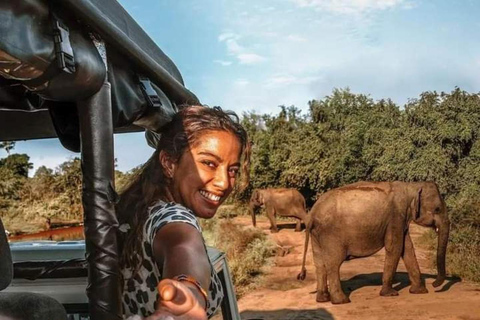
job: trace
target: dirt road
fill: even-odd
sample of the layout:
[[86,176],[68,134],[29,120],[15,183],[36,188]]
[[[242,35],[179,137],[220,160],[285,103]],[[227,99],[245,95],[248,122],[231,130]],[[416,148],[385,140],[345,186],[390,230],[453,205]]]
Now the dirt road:
[[[324,319],[328,320],[359,319],[387,319],[391,320],[402,319],[443,319],[480,320],[480,286],[451,277],[446,282],[441,288],[434,290],[432,284],[437,272],[430,268],[427,258],[429,253],[418,245],[418,239],[424,231],[421,227],[413,226],[411,231],[416,250],[417,258],[429,292],[428,294],[416,295],[410,294],[408,276],[402,261],[399,265],[394,288],[400,291],[398,297],[379,297],[384,257],[383,250],[371,257],[344,262],[341,269],[342,286],[352,302],[344,305],[333,305],[329,302],[320,304],[315,301],[316,279],[310,246],[307,258],[307,278],[303,281],[296,280],[296,276],[300,270],[304,243],[304,232],[293,232],[294,224],[287,221],[280,221],[280,233],[272,234],[268,231],[269,224],[266,218],[259,217],[256,225],[265,231],[278,245],[289,249],[289,253],[284,256],[276,256],[275,262],[263,279],[259,288],[254,292],[249,293],[239,299],[238,304],[242,319]],[[235,222],[246,226],[251,224],[250,219],[244,216],[235,218]]]

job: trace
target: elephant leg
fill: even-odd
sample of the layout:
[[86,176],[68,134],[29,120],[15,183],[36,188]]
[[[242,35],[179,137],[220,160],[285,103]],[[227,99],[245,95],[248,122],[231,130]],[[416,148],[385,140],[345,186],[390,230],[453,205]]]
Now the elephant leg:
[[410,236],[408,232],[405,237],[405,242],[404,249],[402,257],[408,272],[409,277],[411,284],[409,291],[411,293],[418,294],[425,293],[429,293],[425,286],[425,285],[421,280],[421,274],[415,253],[413,243]]
[[312,237],[312,248],[315,268],[316,268],[317,289],[316,300],[318,302],[325,302],[330,301],[330,295],[328,291],[327,280],[327,273],[326,269],[317,239],[314,237]]
[[404,239],[403,233],[400,229],[393,232],[388,231],[385,239],[385,257],[384,270],[382,280],[383,285],[379,295],[383,296],[397,296],[398,292],[392,287],[393,282],[393,278],[397,268],[399,260],[403,250]]
[[273,208],[269,207],[267,209],[266,207],[266,212],[267,216],[269,219],[271,224],[271,228],[270,228],[272,233],[276,233],[278,232],[277,223],[276,225],[275,211]]
[[[327,272],[327,277],[329,285],[329,290],[331,302],[334,304],[340,304],[349,303],[350,299],[346,296],[341,287],[340,276],[340,268],[342,264],[346,257],[345,251],[341,248],[336,249],[331,247],[324,253],[325,260],[324,258],[325,265]],[[326,249],[324,245],[322,249]]]

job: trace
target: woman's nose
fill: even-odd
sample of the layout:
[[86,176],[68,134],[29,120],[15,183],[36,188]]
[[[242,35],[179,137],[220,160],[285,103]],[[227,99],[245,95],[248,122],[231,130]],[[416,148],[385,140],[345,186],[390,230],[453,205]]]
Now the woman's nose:
[[226,190],[227,189],[229,185],[228,172],[227,170],[223,170],[219,169],[216,173],[214,183],[215,186],[222,190]]

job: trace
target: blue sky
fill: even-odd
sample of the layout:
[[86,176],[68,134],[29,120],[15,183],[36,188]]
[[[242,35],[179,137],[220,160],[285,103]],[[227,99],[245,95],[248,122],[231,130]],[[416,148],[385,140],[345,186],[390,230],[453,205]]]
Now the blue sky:
[[[221,106],[239,113],[253,110],[264,113],[277,113],[279,105],[294,105],[306,111],[308,101],[329,95],[333,89],[349,87],[353,92],[368,94],[374,99],[390,98],[400,106],[427,90],[450,91],[457,86],[469,92],[480,92],[480,42],[478,36],[480,29],[480,2],[473,0],[448,1],[444,0],[190,0],[121,0],[119,1],[178,67],[183,75],[186,85],[204,104]],[[40,165],[54,167],[68,158],[77,155],[66,151],[54,140],[28,142],[18,142],[14,151],[29,154],[36,169]],[[144,141],[143,134],[116,135],[116,155],[118,159],[118,169],[125,171],[145,161],[153,151]]]

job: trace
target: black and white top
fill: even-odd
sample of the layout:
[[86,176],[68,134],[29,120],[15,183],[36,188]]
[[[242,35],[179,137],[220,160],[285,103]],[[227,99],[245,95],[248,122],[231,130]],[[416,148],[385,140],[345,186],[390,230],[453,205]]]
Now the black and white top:
[[[161,270],[158,267],[153,256],[152,246],[157,231],[165,225],[171,223],[188,223],[201,232],[200,226],[192,211],[177,203],[168,203],[160,201],[148,209],[150,214],[143,228],[143,262],[134,278],[130,269],[123,269],[124,285],[123,301],[124,313],[124,318],[134,315],[141,315],[145,317],[154,313],[156,309],[159,296],[157,285],[162,278]],[[222,286],[220,280],[211,265],[211,283],[208,291],[207,314],[208,317],[212,316],[220,305],[224,295]]]

